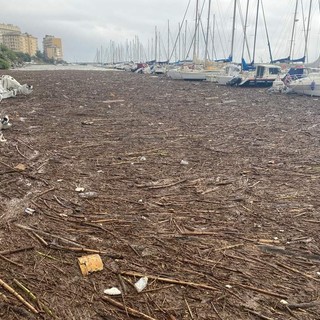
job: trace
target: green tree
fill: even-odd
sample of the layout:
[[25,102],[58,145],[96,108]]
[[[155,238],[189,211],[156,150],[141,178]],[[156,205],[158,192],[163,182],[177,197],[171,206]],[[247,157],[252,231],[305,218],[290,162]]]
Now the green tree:
[[0,69],[9,69],[11,65],[9,61],[0,57]]

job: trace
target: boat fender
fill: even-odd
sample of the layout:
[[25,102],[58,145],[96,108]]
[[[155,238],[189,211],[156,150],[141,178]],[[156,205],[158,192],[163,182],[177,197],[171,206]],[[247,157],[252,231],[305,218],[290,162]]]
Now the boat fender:
[[312,81],[310,86],[312,91],[316,89],[315,88],[316,84],[314,80]]

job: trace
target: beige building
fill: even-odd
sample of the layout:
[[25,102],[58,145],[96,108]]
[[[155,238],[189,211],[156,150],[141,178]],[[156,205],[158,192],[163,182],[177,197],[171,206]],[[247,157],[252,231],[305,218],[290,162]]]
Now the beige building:
[[3,44],[8,48],[13,51],[17,52],[21,51],[22,47],[22,40],[21,33],[19,32],[10,32],[2,35],[3,40]]
[[22,52],[27,53],[31,56],[35,56],[37,51],[38,51],[38,39],[35,37],[27,33],[25,33],[21,35],[22,37]]
[[17,52],[22,52],[30,55],[31,56],[35,56],[38,49],[38,42],[37,38],[27,33],[15,32],[9,32],[11,33],[6,33],[2,35],[3,39],[3,44],[11,50]]
[[63,60],[63,56],[62,45],[61,39],[50,35],[46,35],[44,39],[43,37],[43,49],[45,57],[49,59],[58,60]]
[[19,27],[11,24],[6,24],[0,23],[0,44],[3,43],[3,34],[15,32],[13,33],[21,33],[21,31]]
[[38,49],[38,39],[35,37],[27,33],[21,33],[20,27],[10,24],[6,24],[0,23],[0,43],[4,45],[13,51],[17,52],[21,52],[29,54],[31,56],[35,56]]

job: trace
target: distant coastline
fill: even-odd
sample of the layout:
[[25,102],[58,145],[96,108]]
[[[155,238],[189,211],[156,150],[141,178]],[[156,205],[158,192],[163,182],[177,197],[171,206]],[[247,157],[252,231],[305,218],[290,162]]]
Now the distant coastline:
[[113,71],[118,71],[113,69],[109,69],[101,67],[88,64],[87,65],[79,64],[65,64],[67,65],[60,64],[56,65],[50,64],[26,64],[25,66],[12,69],[12,70],[31,71],[43,71],[66,70],[70,70],[99,71],[108,71],[112,70]]

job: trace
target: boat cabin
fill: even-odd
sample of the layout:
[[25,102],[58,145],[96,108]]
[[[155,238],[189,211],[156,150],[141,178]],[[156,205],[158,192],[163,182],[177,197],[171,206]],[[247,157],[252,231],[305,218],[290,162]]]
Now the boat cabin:
[[281,73],[281,67],[276,65],[268,64],[260,64],[258,65],[257,65],[255,70],[253,73],[249,72],[246,76],[241,79],[242,81],[238,84],[239,86],[250,87],[271,87],[273,83]]

